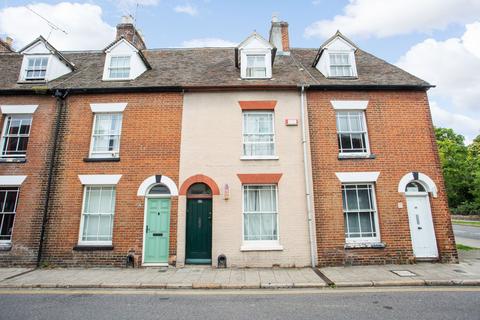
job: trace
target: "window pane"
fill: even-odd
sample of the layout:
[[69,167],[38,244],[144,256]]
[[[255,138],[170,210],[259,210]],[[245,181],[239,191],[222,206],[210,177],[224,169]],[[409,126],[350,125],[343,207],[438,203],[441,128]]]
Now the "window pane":
[[273,113],[245,112],[243,114],[243,129],[244,133],[243,137],[244,145],[244,155],[256,155],[263,156],[274,155]]
[[352,144],[350,138],[350,134],[340,134],[340,140],[341,150],[342,152],[346,152],[352,149]]
[[83,220],[83,226],[82,241],[110,241],[112,236],[113,217],[115,206],[115,187],[100,187],[86,186]]
[[361,185],[343,185],[342,188],[344,201],[347,205],[347,208],[344,208],[345,224],[345,230],[346,238],[373,238],[377,236],[375,228],[375,220],[376,210],[373,198],[373,188],[371,184],[365,184]]
[[26,153],[28,143],[31,124],[31,115],[14,115],[10,116],[7,116],[4,131],[2,134],[2,141],[3,147],[2,152],[2,156],[20,157],[24,157]]
[[360,237],[360,227],[358,217],[358,215],[359,214],[350,212],[351,213],[347,213],[348,224],[349,230],[349,237]]
[[16,210],[18,197],[18,188],[6,188],[4,187],[0,189],[0,240],[5,241],[10,241],[12,233]]
[[277,240],[277,223],[276,200],[276,186],[249,186],[244,186],[244,240]]
[[122,113],[116,113],[112,114],[95,114],[95,124],[94,131],[92,139],[92,151],[98,155],[101,155],[101,153],[106,153],[105,156],[111,155],[119,152],[120,134],[121,129]]
[[360,189],[359,187],[358,193],[359,205],[359,209],[367,209],[367,210],[371,209],[370,205],[369,194],[369,190],[367,189]]

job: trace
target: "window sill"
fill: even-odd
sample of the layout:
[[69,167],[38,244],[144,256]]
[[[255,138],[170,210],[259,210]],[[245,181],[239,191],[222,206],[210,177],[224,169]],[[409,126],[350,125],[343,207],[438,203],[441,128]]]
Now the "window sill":
[[24,163],[26,162],[26,158],[0,158],[0,163]]
[[83,161],[86,162],[118,162],[120,161],[120,157],[112,157],[110,158],[84,158]]
[[386,247],[385,243],[379,242],[366,242],[362,243],[346,243],[344,247],[346,249],[383,249]]
[[76,251],[110,251],[114,249],[113,245],[87,245],[83,244],[81,245],[77,245],[73,247],[73,250]]
[[376,159],[376,156],[373,154],[339,154],[338,157],[339,160],[348,160],[365,159]]
[[267,244],[263,245],[259,244],[260,245],[254,245],[246,244],[241,246],[240,251],[244,252],[253,251],[283,251],[283,246],[279,244],[273,245]]
[[279,160],[279,157],[277,156],[242,156],[240,159],[240,160],[245,161],[269,160]]
[[10,251],[12,248],[12,244],[10,243],[1,243],[0,246],[0,252],[3,251]]

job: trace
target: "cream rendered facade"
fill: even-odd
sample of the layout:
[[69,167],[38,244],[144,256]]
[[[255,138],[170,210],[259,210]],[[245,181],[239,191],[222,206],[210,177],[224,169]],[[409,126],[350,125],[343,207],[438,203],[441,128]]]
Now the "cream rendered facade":
[[[304,168],[302,145],[302,136],[300,92],[292,91],[207,92],[185,93],[183,110],[180,164],[180,186],[190,177],[201,174],[213,179],[220,189],[220,194],[213,196],[212,231],[212,266],[217,266],[217,257],[222,254],[227,257],[227,267],[270,267],[278,265],[284,267],[302,267],[311,265]],[[246,250],[242,247],[243,241],[242,184],[237,174],[267,174],[280,172],[282,176],[278,183],[278,224],[279,244],[282,248],[255,250]],[[276,160],[242,160],[242,110],[238,101],[264,101],[273,100],[277,101],[274,113]],[[185,262],[186,230],[186,195],[179,195],[177,235],[177,266],[183,266]],[[285,119],[298,119],[298,126],[287,126]],[[225,184],[229,187],[229,198],[225,200]]]

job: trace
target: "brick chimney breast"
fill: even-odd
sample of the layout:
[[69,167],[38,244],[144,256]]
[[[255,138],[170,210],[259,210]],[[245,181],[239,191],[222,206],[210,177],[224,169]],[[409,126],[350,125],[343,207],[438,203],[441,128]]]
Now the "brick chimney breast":
[[146,46],[143,37],[139,31],[135,27],[133,22],[133,18],[130,16],[123,16],[121,23],[117,25],[116,41],[123,36],[127,40],[133,44],[134,44],[137,49],[142,50],[146,49]]
[[278,16],[273,16],[272,18],[270,31],[269,42],[277,48],[277,54],[283,54],[288,55],[290,50],[289,39],[288,27],[288,23],[284,21],[279,21]]

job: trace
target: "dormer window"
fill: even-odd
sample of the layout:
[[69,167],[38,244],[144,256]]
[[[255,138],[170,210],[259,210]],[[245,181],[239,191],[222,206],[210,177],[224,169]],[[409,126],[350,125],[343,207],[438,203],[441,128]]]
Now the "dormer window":
[[30,80],[36,81],[45,80],[47,69],[47,68],[49,57],[45,56],[34,56],[32,57],[28,57],[27,60],[27,67],[25,71],[25,80],[27,80],[32,81]]
[[248,55],[247,53],[247,59],[246,76],[249,78],[265,78],[267,74],[267,72],[265,55]]
[[353,71],[352,66],[350,60],[350,53],[349,52],[345,53],[329,53],[330,63],[330,77],[349,77],[353,76]]
[[313,66],[323,74],[327,78],[348,78],[344,80],[357,78],[357,70],[355,57],[355,53],[357,49],[356,45],[338,31],[338,32],[323,44],[321,46],[313,62]]
[[273,63],[276,50],[272,45],[258,34],[255,32],[241,43],[238,46],[235,51],[236,56],[235,59],[236,67],[240,69],[240,75],[242,79],[270,79],[272,76],[272,63]]
[[23,55],[23,58],[18,81],[21,82],[46,82],[51,81],[74,71],[75,67],[62,53],[57,50],[41,36],[18,52]]
[[128,79],[130,76],[130,56],[112,56],[110,61],[109,74],[109,75],[111,79]]
[[105,54],[105,59],[103,77],[103,81],[123,81],[135,79],[148,70],[152,68],[141,51],[137,49],[134,45],[124,38],[122,36],[104,50]]

